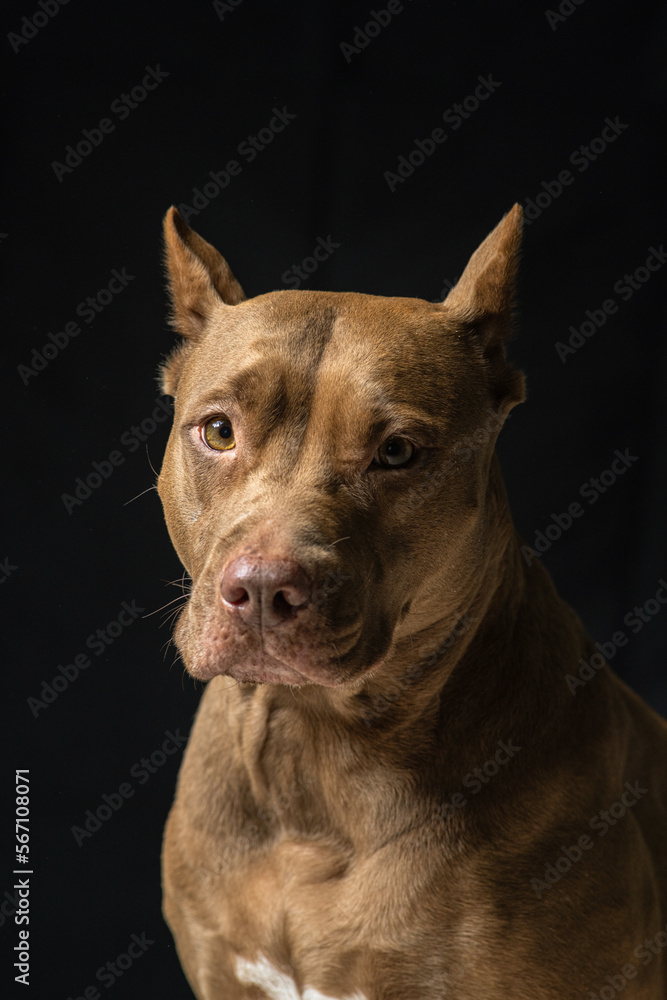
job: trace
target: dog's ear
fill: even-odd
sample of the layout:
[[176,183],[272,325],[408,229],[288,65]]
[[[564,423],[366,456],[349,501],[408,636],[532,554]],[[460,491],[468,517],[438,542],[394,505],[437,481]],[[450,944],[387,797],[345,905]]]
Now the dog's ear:
[[160,369],[160,383],[164,393],[174,396],[184,362],[189,352],[189,346],[200,337],[213,310],[222,303],[232,306],[246,299],[244,293],[224,258],[209,244],[188,226],[176,208],[172,206],[164,218],[165,256],[172,309],[170,319],[172,326],[186,338],[170,355]]
[[473,254],[456,286],[450,292],[441,306],[455,322],[457,327],[470,337],[476,349],[482,353],[489,370],[492,386],[499,403],[508,409],[525,398],[524,376],[507,362],[505,354],[505,343],[512,331],[515,302],[515,284],[520,249],[523,215],[522,207],[516,203]]
[[222,302],[228,305],[235,305],[245,299],[243,291],[223,257],[208,243],[188,226],[173,205],[166,214],[164,222],[165,252],[172,309],[171,321],[176,330],[186,337],[196,339],[200,336],[209,317],[215,306]]

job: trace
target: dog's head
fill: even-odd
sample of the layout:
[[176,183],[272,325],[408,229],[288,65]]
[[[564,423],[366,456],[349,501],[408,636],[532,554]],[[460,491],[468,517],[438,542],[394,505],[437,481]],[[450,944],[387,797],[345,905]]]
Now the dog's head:
[[453,628],[493,557],[489,547],[498,488],[490,474],[495,438],[510,408],[523,399],[523,376],[507,363],[504,344],[512,326],[513,288],[520,240],[521,210],[516,205],[474,253],[460,280],[443,303],[357,294],[283,290],[247,299],[224,259],[170,208],[165,220],[166,253],[175,327],[184,339],[163,366],[163,390],[175,397],[175,419],[158,484],[172,541],[194,584],[175,636],[189,672],[204,680],[222,672],[242,681],[333,686],[354,684],[387,659],[396,643],[439,621]]

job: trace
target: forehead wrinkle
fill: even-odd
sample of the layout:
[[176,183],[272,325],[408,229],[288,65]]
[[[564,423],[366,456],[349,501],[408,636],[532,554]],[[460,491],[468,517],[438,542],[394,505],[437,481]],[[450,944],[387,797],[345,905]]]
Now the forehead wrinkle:
[[252,416],[255,437],[262,438],[272,432],[282,431],[278,438],[282,452],[281,466],[293,465],[300,451],[309,420],[312,400],[320,362],[333,331],[335,309],[318,306],[291,315],[289,311],[276,310],[272,312],[269,333],[262,322],[258,333],[248,344],[253,359],[230,377],[224,387],[226,395]]
[[409,364],[401,363],[399,351],[386,350],[379,352],[367,340],[344,341],[343,350],[337,340],[320,364],[313,408],[319,411],[318,421],[335,428],[338,435],[347,431],[358,447],[367,447],[388,432],[398,434],[411,432],[422,437],[425,443],[437,444],[448,424],[448,406],[443,404],[442,392],[433,400],[431,392],[423,393],[423,382],[433,380],[433,372],[422,374],[409,371]]

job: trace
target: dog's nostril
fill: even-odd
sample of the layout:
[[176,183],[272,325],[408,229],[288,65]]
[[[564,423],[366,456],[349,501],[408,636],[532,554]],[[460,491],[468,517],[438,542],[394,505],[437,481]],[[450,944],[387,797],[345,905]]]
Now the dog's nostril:
[[273,598],[273,608],[280,614],[290,613],[293,606],[287,600],[282,591],[278,591]]
[[249,600],[249,593],[242,587],[229,587],[224,594],[224,597],[227,602],[234,605],[241,605]]
[[307,602],[307,598],[297,593],[292,589],[288,590],[283,589],[277,592],[273,599],[273,608],[280,614],[286,615],[291,613],[303,605]]
[[294,609],[304,605],[309,601],[310,590],[307,579],[304,574],[300,574],[288,585],[284,586],[275,594],[273,604],[278,609]]

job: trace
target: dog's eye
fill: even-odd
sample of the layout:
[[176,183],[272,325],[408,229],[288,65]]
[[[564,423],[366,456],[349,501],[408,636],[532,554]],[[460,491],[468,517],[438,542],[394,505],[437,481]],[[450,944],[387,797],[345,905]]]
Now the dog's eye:
[[382,444],[376,453],[374,460],[378,464],[385,467],[395,467],[404,465],[408,463],[415,453],[415,449],[413,445],[408,439],[400,437],[390,437]]
[[212,449],[218,451],[225,451],[232,450],[236,445],[235,437],[231,423],[226,417],[215,417],[208,420],[202,428],[202,436],[206,444]]

